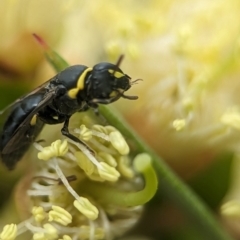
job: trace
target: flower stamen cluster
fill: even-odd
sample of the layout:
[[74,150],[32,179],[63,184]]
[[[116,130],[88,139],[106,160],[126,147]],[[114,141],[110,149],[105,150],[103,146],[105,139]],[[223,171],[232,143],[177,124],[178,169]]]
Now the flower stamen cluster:
[[[79,134],[79,138],[89,146],[87,147],[70,139],[57,139],[48,146],[44,146],[38,143],[34,143],[38,156],[36,171],[34,172],[28,187],[26,198],[31,202],[32,208],[29,209],[31,213],[28,219],[17,225],[11,224],[5,226],[1,234],[1,240],[9,239],[14,240],[17,236],[31,231],[34,240],[48,240],[61,239],[65,240],[76,239],[113,239],[117,231],[111,230],[111,225],[116,227],[120,223],[117,233],[123,233],[137,222],[142,209],[141,205],[152,197],[156,190],[156,178],[151,166],[150,161],[146,156],[139,156],[135,159],[138,163],[134,165],[144,167],[136,167],[136,171],[142,173],[147,180],[142,191],[134,192],[134,184],[130,182],[136,175],[128,155],[129,151],[129,147],[122,135],[115,128],[110,126],[92,125],[86,122],[74,130],[74,134]],[[127,220],[132,219],[130,224],[125,225],[119,222],[124,220],[123,215]],[[127,187],[128,191],[132,188],[132,192],[124,192],[124,187],[117,188],[123,183]],[[108,205],[112,207],[117,207],[114,211],[108,211]],[[121,216],[121,221],[117,221],[119,216]]]

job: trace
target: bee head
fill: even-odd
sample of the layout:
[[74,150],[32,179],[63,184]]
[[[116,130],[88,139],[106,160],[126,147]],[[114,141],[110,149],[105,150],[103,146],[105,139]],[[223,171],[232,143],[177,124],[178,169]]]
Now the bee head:
[[121,95],[131,87],[131,79],[128,75],[124,74],[122,70],[117,66],[113,64],[104,62],[103,62],[94,66],[89,80],[90,87],[89,92],[90,95],[91,93],[92,98],[103,99],[108,99],[118,95],[121,97]]
[[131,86],[141,79],[134,80],[136,81],[131,81],[131,78],[126,74],[119,68],[121,62],[123,58],[123,55],[121,55],[118,60],[116,64],[105,62],[100,63],[94,66],[91,73],[88,78],[86,82],[88,99],[90,99],[87,104],[97,106],[96,104],[100,103],[105,104],[111,103],[118,100],[121,97],[128,99],[134,100],[139,98],[136,96],[128,96],[124,94]]

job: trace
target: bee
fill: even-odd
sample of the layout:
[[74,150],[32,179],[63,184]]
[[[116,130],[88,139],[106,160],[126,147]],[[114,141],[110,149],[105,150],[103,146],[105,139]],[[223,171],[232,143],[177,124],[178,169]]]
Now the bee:
[[97,110],[99,104],[109,104],[116,101],[121,98],[135,100],[139,97],[125,95],[125,93],[138,79],[134,81],[119,68],[123,56],[120,56],[116,64],[105,62],[99,63],[92,67],[88,67],[83,65],[76,65],[68,67],[28,94],[20,98],[13,103],[2,112],[6,117],[0,133],[0,151],[1,159],[8,169],[12,170],[38,136],[45,124],[57,124],[64,123],[60,133],[68,138],[86,146],[86,144],[70,133],[68,128],[70,119],[73,114],[77,112],[82,112],[92,108]]

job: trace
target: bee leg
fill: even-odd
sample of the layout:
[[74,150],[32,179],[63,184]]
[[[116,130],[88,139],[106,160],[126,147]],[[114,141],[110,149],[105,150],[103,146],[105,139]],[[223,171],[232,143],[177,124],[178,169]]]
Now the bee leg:
[[75,136],[70,133],[68,128],[69,122],[69,118],[65,118],[67,119],[65,120],[63,128],[61,129],[61,133],[65,136],[74,141],[81,144],[87,148],[90,152],[91,154],[95,156],[95,152],[85,143]]

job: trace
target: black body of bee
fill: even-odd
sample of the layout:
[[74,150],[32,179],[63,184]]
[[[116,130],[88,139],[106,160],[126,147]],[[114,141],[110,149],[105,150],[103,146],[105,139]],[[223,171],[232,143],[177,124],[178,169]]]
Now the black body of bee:
[[127,96],[123,93],[130,88],[132,83],[130,77],[122,72],[119,67],[120,59],[117,64],[103,62],[96,65],[92,68],[82,65],[77,65],[71,66],[62,71],[45,83],[25,96],[17,100],[9,107],[6,119],[0,134],[0,145],[1,159],[8,169],[13,169],[17,163],[28,149],[41,131],[45,124],[56,124],[63,123],[63,127],[61,131],[63,135],[77,142],[84,143],[69,132],[68,127],[70,117],[75,113],[81,111],[85,111],[90,108],[97,108],[99,104],[108,104],[117,100],[121,97],[129,99],[137,99],[137,96]]

